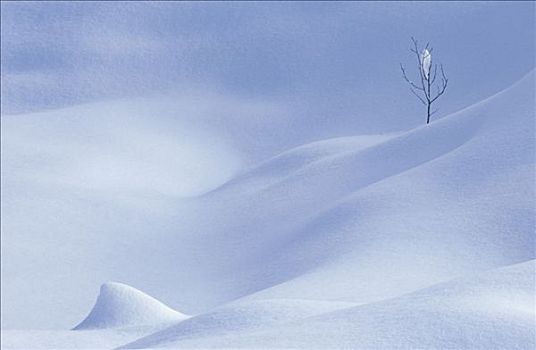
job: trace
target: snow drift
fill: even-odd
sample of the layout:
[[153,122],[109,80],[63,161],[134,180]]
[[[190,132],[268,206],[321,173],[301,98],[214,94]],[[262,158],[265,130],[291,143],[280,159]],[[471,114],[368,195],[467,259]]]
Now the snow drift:
[[188,317],[170,308],[159,301],[144,293],[134,288],[127,285],[115,282],[109,282],[102,285],[100,289],[100,293],[94,306],[88,316],[79,324],[73,330],[77,330],[114,328],[130,326],[149,325],[155,325],[179,321]]
[[245,332],[250,332],[279,324],[283,324],[293,321],[336,310],[351,307],[352,303],[291,299],[275,299],[273,300],[260,300],[245,302],[232,303],[204,314],[199,315],[126,345],[123,349],[157,346],[176,344],[180,341],[192,341],[206,337],[210,338]]
[[[392,299],[366,305],[344,308],[334,311],[327,310],[320,315],[279,323],[266,323],[262,329],[228,329],[224,332],[212,329],[210,325],[224,322],[234,314],[221,314],[194,328],[185,328],[187,321],[126,345],[122,348],[259,348],[341,348],[364,349],[407,349],[411,348],[440,349],[452,348],[481,349],[533,349],[536,344],[535,318],[534,281],[535,260],[492,270],[465,278],[455,280]],[[242,307],[244,318],[248,304]]]
[[[470,273],[534,259],[534,117],[534,72],[512,87],[488,99],[441,120],[392,137],[364,148],[323,153],[319,150],[316,157],[309,157],[312,148],[324,149],[330,142],[326,141],[290,152],[295,159],[308,159],[295,167],[289,167],[278,157],[240,176],[233,182],[203,196],[181,211],[182,219],[176,222],[176,230],[169,234],[169,254],[163,258],[174,270],[174,278],[180,281],[187,279],[189,261],[195,261],[199,279],[190,279],[189,290],[173,296],[178,304],[199,313],[238,298],[299,298],[367,303],[393,297]],[[304,149],[308,153],[299,158]]]
[[[481,102],[431,124],[400,134],[330,139],[293,148],[239,174],[226,183],[202,195],[188,199],[168,198],[145,203],[141,210],[121,212],[108,220],[84,228],[85,238],[108,259],[97,267],[101,275],[123,274],[120,278],[128,283],[151,286],[151,293],[175,308],[197,315],[137,340],[126,347],[326,347],[534,348],[534,277],[535,242],[534,188],[535,142],[534,71],[513,86]],[[105,315],[104,308],[88,320],[116,320]],[[44,234],[70,238],[71,230]],[[34,211],[52,221],[53,212]],[[105,205],[93,217],[107,212]],[[130,227],[116,223],[129,221]]]
[[[329,141],[296,149],[265,163],[199,200],[195,213],[204,219],[190,226],[192,246],[202,247],[189,253],[208,280],[202,283],[218,294],[200,292],[195,304],[206,307],[206,314],[126,345],[136,347],[204,347],[445,348],[534,348],[534,261],[534,221],[534,75],[533,71],[515,85],[488,99],[434,123],[355,150],[344,149],[340,152],[321,152]],[[248,303],[274,299],[350,302],[360,306],[247,331],[243,330],[223,334],[213,325],[228,322],[222,320],[247,318],[247,312],[211,313],[211,306],[237,299],[235,303],[247,310]],[[289,156],[305,161],[291,167],[281,161]]]

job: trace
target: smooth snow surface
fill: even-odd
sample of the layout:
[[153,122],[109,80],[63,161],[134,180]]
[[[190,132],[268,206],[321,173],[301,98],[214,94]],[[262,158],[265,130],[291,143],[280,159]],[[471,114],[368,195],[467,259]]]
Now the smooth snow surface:
[[[135,205],[106,201],[106,191],[85,192],[79,187],[66,198],[49,202],[38,196],[50,183],[22,195],[13,186],[29,179],[2,178],[11,187],[1,206],[11,219],[3,223],[3,248],[9,242],[9,258],[22,257],[27,248],[46,250],[46,246],[17,245],[13,237],[32,237],[47,224],[42,234],[48,244],[69,243],[74,250],[65,249],[62,262],[82,256],[95,274],[146,288],[161,301],[193,317],[173,322],[176,313],[153,299],[122,285],[106,285],[93,311],[80,326],[90,328],[122,327],[170,320],[174,323],[117,345],[126,348],[205,348],[216,347],[245,348],[378,348],[533,349],[535,345],[535,235],[534,186],[535,164],[535,138],[534,71],[511,87],[483,101],[440,120],[403,133],[335,138],[295,147],[247,169],[219,179],[197,196],[141,197]],[[80,278],[81,284],[65,284],[70,291],[60,295],[77,308],[89,308],[90,300],[79,297],[98,277],[72,276],[68,265],[58,278]],[[23,335],[12,330],[3,335],[10,347],[23,347]],[[14,151],[1,164],[31,168],[31,162],[21,162]],[[36,208],[33,221],[16,216],[17,208]],[[84,233],[84,245],[71,236],[73,232]],[[18,151],[26,148],[12,140],[7,144]],[[57,307],[44,292],[45,307]],[[12,277],[11,294],[22,279]],[[7,131],[21,129],[13,118]],[[70,215],[83,209],[88,210],[83,218]],[[46,347],[36,336],[33,348]],[[55,258],[50,257],[46,266],[55,266]],[[52,216],[58,206],[64,210]],[[16,269],[2,267],[12,274]]]
[[[175,297],[178,303],[193,309],[195,313],[203,312],[223,303],[248,295],[252,298],[287,298],[331,300],[366,303],[396,296],[475,271],[521,262],[534,258],[534,128],[534,75],[530,74],[513,87],[482,102],[432,124],[393,137],[369,147],[319,156],[290,169],[282,176],[277,172],[284,162],[278,157],[243,175],[236,182],[207,194],[193,203],[183,224],[187,229],[176,228],[183,238],[171,247],[174,251],[168,263],[176,267],[174,277],[183,282],[187,275],[181,268],[196,260],[196,270],[205,277],[188,285],[198,291],[194,296]],[[328,141],[306,148],[308,154],[316,147],[325,149]]]
[[[2,165],[13,170],[5,173],[3,181],[13,186],[12,182],[29,186],[44,185],[50,188],[60,188],[64,191],[88,191],[114,193],[119,196],[129,196],[138,195],[188,197],[207,192],[228,180],[241,167],[241,156],[225,137],[216,137],[217,133],[200,120],[199,112],[192,112],[183,101],[177,101],[170,97],[163,96],[156,98],[141,98],[137,100],[121,100],[81,105],[58,110],[27,114],[2,116]],[[240,107],[235,107],[236,113],[240,113]],[[254,109],[253,105],[241,108]]]
[[351,307],[351,303],[332,302],[292,299],[275,299],[273,300],[262,300],[228,305],[195,317],[143,338],[133,343],[125,345],[124,349],[178,345],[183,341],[187,342],[206,337],[210,338],[224,336],[231,334],[240,334],[262,329],[279,324],[285,324],[289,322],[336,310]]
[[67,330],[2,330],[1,339],[2,349],[85,349],[111,349],[132,341],[138,338],[151,333],[159,329],[158,327],[152,327],[148,328],[144,327],[139,329],[118,329],[96,330],[77,331]]
[[188,317],[170,308],[159,301],[136,289],[124,284],[111,282],[101,285],[100,293],[93,308],[87,317],[79,324],[73,330],[80,330],[110,328],[114,328],[130,326],[149,325],[177,322]]
[[[534,260],[534,72],[512,87],[482,102],[437,122],[351,152],[329,153],[311,158],[286,172],[285,176],[270,176],[267,186],[261,186],[251,178],[275,173],[285,156],[277,157],[241,177],[243,181],[224,186],[200,199],[214,213],[224,213],[203,222],[198,232],[211,259],[219,262],[215,268],[206,264],[212,286],[219,294],[205,294],[206,306],[219,299],[223,302],[243,297],[226,312],[208,311],[187,321],[136,341],[124,347],[181,347],[418,348],[504,348],[531,349],[535,346]],[[358,306],[301,319],[266,323],[264,329],[234,328],[233,323],[241,324],[259,304],[274,299],[283,299],[291,311],[292,300],[351,302]],[[295,157],[304,148],[309,154],[314,145],[289,152]],[[222,324],[230,327],[222,335]],[[321,149],[330,142],[316,144]]]
[[[381,349],[415,348],[434,349],[458,348],[477,349],[533,349],[536,345],[534,286],[535,260],[489,271],[473,276],[444,283],[406,295],[376,303],[344,308],[334,311],[327,309],[319,315],[311,317],[306,314],[293,313],[294,318],[301,316],[302,320],[293,320],[289,317],[281,323],[265,322],[260,328],[233,327],[233,323],[244,323],[243,319],[251,321],[252,308],[249,304],[233,308],[227,313],[207,314],[202,322],[197,323],[192,319],[166,329],[127,345],[122,348],[210,348],[214,347],[235,348],[269,347],[274,348],[324,348]],[[310,315],[320,307],[323,303],[311,301],[307,309]],[[291,311],[293,305],[298,311],[303,301],[285,301]],[[257,318],[271,318],[268,309]]]

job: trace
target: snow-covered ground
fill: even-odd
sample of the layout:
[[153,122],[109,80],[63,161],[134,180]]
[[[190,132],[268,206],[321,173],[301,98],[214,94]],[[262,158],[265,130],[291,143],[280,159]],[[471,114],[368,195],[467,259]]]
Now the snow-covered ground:
[[[11,281],[2,294],[19,293],[35,303],[44,303],[44,309],[60,308],[72,322],[73,330],[2,330],[2,348],[289,348],[401,348],[532,349],[536,346],[534,194],[535,136],[534,71],[512,86],[479,103],[440,120],[406,132],[336,138],[305,144],[244,168],[240,152],[230,144],[205,144],[208,131],[184,132],[185,138],[172,136],[183,127],[173,123],[158,131],[143,113],[123,113],[112,119],[98,117],[105,107],[87,106],[2,119],[2,237],[3,271]],[[25,252],[43,252],[41,264],[65,264],[63,275],[54,277],[50,283],[66,282],[62,294],[49,286],[62,300],[50,300],[47,292],[23,289],[25,279],[13,277],[16,272],[29,271],[34,261],[25,261]],[[64,256],[46,256],[47,245],[63,243]],[[101,282],[117,279],[125,283],[104,283],[93,309],[88,314]],[[46,326],[47,313],[35,316]],[[128,285],[139,287],[162,302]],[[22,216],[33,211],[32,221]],[[199,162],[191,166],[192,153]],[[102,255],[97,262],[93,250]]]
[[534,312],[535,306],[533,289],[535,261],[526,262],[439,284],[413,293],[374,303],[357,306],[327,305],[321,301],[309,301],[309,305],[300,299],[243,303],[185,321],[126,345],[121,348],[212,348],[216,347],[245,348],[265,347],[284,348],[341,348],[364,349],[377,348],[384,349],[407,348],[444,349],[448,348],[487,349],[530,349],[535,347]]

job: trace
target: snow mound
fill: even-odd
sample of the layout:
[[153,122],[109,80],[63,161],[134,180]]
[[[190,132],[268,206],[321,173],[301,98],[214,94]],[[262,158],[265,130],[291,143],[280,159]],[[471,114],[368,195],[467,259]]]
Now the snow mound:
[[[393,297],[469,273],[534,259],[534,143],[534,72],[512,87],[488,99],[428,126],[421,127],[355,154],[346,154],[314,163],[270,190],[285,192],[287,197],[294,196],[289,210],[299,208],[299,199],[308,206],[321,209],[299,227],[288,232],[287,244],[282,245],[264,260],[273,263],[271,268],[288,272],[289,280],[258,293],[260,298],[291,297],[338,300],[367,303]],[[354,281],[368,281],[360,285]]]
[[262,335],[226,342],[222,340],[221,345],[254,344],[274,342],[272,346],[289,348],[312,345],[311,334],[315,334],[314,341],[315,347],[333,348],[380,348],[384,349],[407,348],[444,349],[448,348],[469,349],[534,349],[536,345],[534,282],[535,259],[527,262],[496,269],[480,274],[444,283],[393,299],[338,311],[269,330]]
[[319,161],[323,159],[347,153],[356,152],[378,144],[396,136],[398,133],[387,133],[385,134],[348,136],[332,138],[309,143],[299,146],[283,152],[245,171],[241,174],[235,177],[216,191],[222,191],[247,192],[258,191],[283,180],[287,177],[312,163]]
[[155,346],[159,346],[167,342],[172,342],[219,336],[261,329],[268,326],[289,322],[336,310],[350,307],[356,305],[351,303],[292,299],[274,299],[272,300],[260,300],[230,304],[204,314],[196,316],[124,346],[123,349],[148,348]]
[[[288,318],[286,322],[268,324],[262,329],[229,329],[225,332],[212,332],[209,326],[204,332],[193,332],[188,335],[177,331],[181,329],[180,324],[130,344],[124,347],[148,346],[154,348],[209,348],[213,347],[234,348],[324,348],[387,349],[414,348],[437,349],[455,348],[462,349],[533,349],[535,345],[535,318],[534,280],[535,260],[492,270],[443,283],[409,294],[380,302],[343,308],[334,311],[328,310],[318,315],[296,319]],[[220,320],[226,319],[219,315]]]
[[[195,209],[181,212],[181,217],[191,217],[190,221],[169,235],[170,253],[166,258],[178,281],[190,280],[188,292],[181,288],[174,296],[181,305],[196,313],[202,313],[235,299],[249,296],[261,299],[281,298],[346,301],[362,304],[391,298],[474,272],[534,259],[534,73],[530,74],[511,87],[483,101],[450,116],[364,148],[339,147],[336,140],[305,146],[275,158],[238,179],[233,185],[196,198]],[[191,261],[195,261],[198,279],[189,278]],[[301,162],[297,167],[285,167],[288,156]]]
[[160,324],[179,321],[188,317],[170,308],[154,298],[134,288],[124,284],[113,282],[102,284],[96,303],[87,317],[79,324],[73,330],[101,329],[131,326]]
[[2,173],[10,187],[18,185],[28,188],[55,188],[57,192],[67,193],[74,191],[96,191],[113,198],[110,193],[132,196],[153,195],[166,195],[184,198],[198,195],[219,186],[228,180],[241,166],[242,161],[238,151],[223,134],[202,125],[192,125],[182,118],[172,118],[163,106],[155,110],[157,102],[165,105],[165,100],[155,98],[139,101],[125,100],[87,104],[49,111],[19,115],[2,115],[1,123],[2,149],[2,166],[9,170]]

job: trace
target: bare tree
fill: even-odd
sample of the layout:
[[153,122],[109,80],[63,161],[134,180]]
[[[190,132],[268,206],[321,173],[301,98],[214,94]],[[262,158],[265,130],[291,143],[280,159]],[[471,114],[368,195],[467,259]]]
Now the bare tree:
[[443,95],[447,87],[448,81],[445,75],[442,64],[439,65],[441,74],[441,81],[436,83],[436,81],[438,70],[438,65],[432,62],[432,47],[427,43],[423,50],[419,50],[418,43],[416,39],[412,37],[413,47],[409,50],[416,55],[418,65],[419,79],[416,83],[408,77],[404,66],[400,64],[401,69],[404,80],[410,85],[410,90],[427,108],[427,124],[429,124],[431,115],[433,115],[438,110],[431,111],[432,104],[442,95]]

